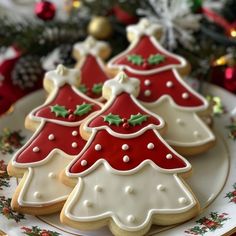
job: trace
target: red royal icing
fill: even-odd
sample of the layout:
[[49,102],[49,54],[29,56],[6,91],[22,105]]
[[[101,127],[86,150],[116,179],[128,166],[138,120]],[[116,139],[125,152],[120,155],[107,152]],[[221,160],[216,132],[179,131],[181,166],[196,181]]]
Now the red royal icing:
[[[101,130],[97,132],[89,146],[72,166],[69,170],[69,172],[74,173],[81,173],[89,168],[94,165],[94,163],[100,159],[105,159],[110,165],[112,167],[117,170],[124,171],[132,170],[145,160],[152,160],[156,165],[160,167],[168,170],[178,168],[182,168],[186,167],[185,161],[181,159],[170,150],[156,135],[152,130],[148,130],[139,136],[137,137],[127,139],[123,138],[118,138],[111,135],[105,130]],[[147,146],[149,143],[154,143],[154,149],[148,149]],[[97,144],[101,144],[101,150],[97,151],[94,149]],[[126,150],[122,150],[122,144],[127,144],[129,148]],[[123,158],[126,154],[129,158],[129,162],[124,162]],[[86,165],[82,167],[81,162],[82,160],[86,160]],[[173,155],[171,159],[167,159],[166,156],[169,154]]]
[[[114,131],[118,133],[127,134],[136,132],[140,130],[150,124],[160,125],[160,121],[156,118],[152,116],[144,111],[136,104],[135,104],[130,95],[126,93],[121,93],[123,94],[118,95],[115,100],[108,109],[107,109],[100,115],[94,118],[88,125],[88,127],[95,127],[108,126]],[[135,115],[139,113],[143,115],[148,115],[148,117],[147,121],[144,121],[141,125],[137,125],[135,126],[129,125],[129,127],[124,127],[123,123],[118,126],[114,124],[110,125],[106,122],[104,120],[104,116],[105,116],[111,113],[114,115],[118,115],[121,117],[120,118],[128,120],[129,119],[131,115]]]
[[[75,155],[79,153],[82,149],[86,143],[81,137],[79,131],[79,126],[70,127],[47,122],[43,127],[34,139],[26,144],[20,153],[17,154],[16,161],[18,163],[31,163],[38,162],[44,160],[53,149],[57,148],[70,155]],[[38,152],[33,152],[33,149],[36,147],[40,148]],[[77,131],[78,134],[75,136],[71,135],[73,131]],[[49,141],[49,135],[53,135],[54,139]],[[71,147],[73,142],[77,144],[76,148]]]
[[[169,95],[174,101],[177,105],[184,107],[200,107],[204,105],[204,100],[192,93],[190,90],[177,80],[172,70],[169,70],[154,74],[149,75],[145,75],[135,74],[130,72],[126,70],[125,72],[129,77],[133,77],[137,78],[141,81],[140,86],[140,91],[138,99],[145,102],[154,102],[158,100],[160,98],[165,95]],[[188,93],[188,96],[189,95],[187,99],[183,99],[183,96],[182,98],[183,93]],[[151,92],[149,96],[145,96],[145,91],[150,89],[150,93]],[[172,82],[173,86],[171,87],[167,87],[167,83],[168,81]],[[145,80],[149,80],[150,84],[149,85],[145,85]]]
[[99,63],[97,59],[93,55],[89,54],[84,60],[83,64],[81,68],[81,84],[87,86],[85,87],[89,90],[85,93],[90,97],[94,98],[98,98],[101,97],[102,94],[101,93],[97,94],[92,91],[94,85],[97,84],[103,83],[110,78],[105,74],[104,70]]
[[[38,109],[37,110],[34,114],[35,116],[45,118],[69,122],[75,122],[83,120],[86,117],[91,113],[95,111],[100,109],[100,108],[97,104],[93,104],[90,112],[85,114],[85,115],[80,116],[76,115],[74,117],[73,112],[76,110],[76,105],[81,105],[84,103],[92,104],[90,103],[92,102],[82,97],[77,93],[74,91],[70,85],[64,85],[64,86],[60,88],[56,96],[53,101],[46,105]],[[63,117],[58,117],[52,112],[50,107],[55,105],[57,105],[64,106],[67,110],[71,110],[72,116],[73,114],[74,118],[75,119],[69,119],[70,115],[69,113],[65,118]]]
[[[151,42],[150,37],[146,36],[142,36],[136,46],[130,50],[125,54],[118,57],[112,64],[115,65],[124,65],[128,66],[133,69],[142,71],[146,71],[155,69],[163,67],[169,65],[173,66],[178,65],[182,64],[181,63],[176,57],[172,56],[170,56],[165,53],[160,49],[159,49]],[[159,64],[153,65],[149,67],[145,67],[140,65],[136,65],[127,60],[127,56],[134,54],[140,55],[145,59],[147,59],[150,55],[159,54],[163,55],[165,56],[165,60]]]

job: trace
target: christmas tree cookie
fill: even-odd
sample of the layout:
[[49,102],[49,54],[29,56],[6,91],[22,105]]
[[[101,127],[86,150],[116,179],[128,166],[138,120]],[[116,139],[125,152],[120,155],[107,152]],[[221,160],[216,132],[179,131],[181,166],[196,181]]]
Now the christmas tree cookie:
[[180,76],[177,69],[186,67],[186,61],[181,57],[169,52],[162,47],[155,37],[160,30],[160,26],[151,23],[144,18],[136,25],[132,25],[127,28],[128,36],[132,43],[129,48],[114,58],[108,63],[108,67],[112,70],[124,69],[128,75],[139,79],[141,84],[140,88],[141,90],[138,98],[146,108],[159,115],[168,123],[168,131],[164,137],[170,145],[181,154],[190,155],[201,153],[207,151],[215,142],[215,137],[207,125],[199,118],[199,114],[208,110],[208,103],[205,99],[190,88]]
[[36,215],[48,214],[59,211],[62,207],[65,200],[72,189],[59,181],[59,174],[65,168],[75,155],[78,155],[83,148],[86,142],[82,138],[79,133],[80,126],[84,119],[93,112],[102,108],[100,104],[87,97],[74,86],[79,84],[79,69],[68,69],[59,64],[56,70],[46,73],[45,80],[45,87],[50,93],[46,101],[42,106],[38,107],[31,112],[27,120],[29,124],[33,124],[32,128],[36,128],[36,124],[40,123],[34,134],[30,139],[13,157],[8,166],[8,173],[13,176],[18,177],[23,177],[17,187],[12,199],[12,206],[14,210],[25,213]]
[[81,76],[81,83],[79,89],[88,96],[101,101],[102,99],[102,89],[103,83],[109,78],[105,71],[105,67],[102,59],[106,59],[110,54],[111,50],[109,46],[106,42],[100,41],[95,40],[92,36],[89,36],[84,42],[76,43],[73,50],[74,57],[78,60],[76,67],[80,69],[81,73],[80,78]]
[[83,230],[93,230],[107,225],[114,235],[145,235],[152,224],[163,225],[169,225],[183,222],[197,215],[199,211],[199,203],[191,191],[182,179],[183,176],[187,176],[191,169],[190,163],[177,153],[163,140],[158,131],[164,128],[164,120],[144,108],[137,100],[139,85],[139,80],[132,78],[128,78],[122,72],[115,78],[104,83],[103,96],[109,101],[101,110],[86,120],[81,130],[84,137],[89,137],[87,144],[81,153],[67,167],[62,179],[66,184],[75,186],[64,206],[60,216],[62,223]]

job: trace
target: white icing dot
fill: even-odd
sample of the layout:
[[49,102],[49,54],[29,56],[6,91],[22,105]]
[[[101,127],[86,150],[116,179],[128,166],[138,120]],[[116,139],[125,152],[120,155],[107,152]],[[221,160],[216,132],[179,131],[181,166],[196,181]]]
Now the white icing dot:
[[98,192],[102,192],[103,188],[99,185],[95,185],[94,190]]
[[125,162],[129,162],[130,159],[128,155],[125,155],[123,158],[124,163]]
[[76,142],[73,142],[71,146],[74,148],[78,148],[76,147],[78,146]]
[[168,159],[172,159],[173,155],[172,157],[172,154],[167,154],[166,157]]
[[86,166],[87,165],[87,161],[86,160],[82,160],[81,163],[82,166]]
[[173,87],[173,82],[171,81],[167,81],[166,86],[169,88]]
[[33,194],[35,198],[39,199],[43,196],[39,193],[41,192],[36,192],[38,191],[34,192],[34,194]]
[[182,98],[184,99],[188,99],[189,98],[189,94],[186,92],[182,94]]
[[53,179],[57,176],[56,175],[54,172],[50,172],[48,175],[49,178]]
[[149,90],[145,90],[144,93],[144,95],[148,97],[149,96],[151,95],[151,91]]
[[128,222],[133,223],[135,221],[135,217],[132,215],[128,215],[127,218]]
[[48,141],[49,140],[51,141],[55,139],[55,136],[52,134],[51,133],[48,137]]
[[100,144],[96,144],[95,146],[95,150],[98,151],[99,151],[103,148],[102,147]]
[[126,186],[125,191],[126,193],[130,194],[134,192],[134,189],[130,186]]
[[194,131],[193,134],[195,137],[200,137],[201,136],[199,132],[198,131]]
[[84,200],[83,205],[84,203],[84,206],[88,207],[92,207],[93,204],[91,204],[93,203],[88,200]]
[[187,203],[187,199],[184,197],[180,197],[178,200],[180,204],[186,204]]
[[158,184],[160,185],[157,185],[157,190],[162,191],[166,190],[165,189],[165,188],[162,184]]
[[35,152],[35,153],[40,151],[39,146],[38,148],[37,146],[33,148],[33,152]]
[[151,81],[149,80],[145,80],[144,83],[144,85],[149,86],[151,83]]
[[184,121],[182,119],[178,118],[176,119],[176,123],[180,125],[184,125]]
[[122,150],[128,150],[129,148],[130,147],[126,144],[123,144],[122,146]]
[[154,144],[152,143],[148,143],[147,148],[150,149],[150,150],[154,148]]
[[74,130],[73,132],[72,130],[72,136],[77,136],[78,135],[78,131]]

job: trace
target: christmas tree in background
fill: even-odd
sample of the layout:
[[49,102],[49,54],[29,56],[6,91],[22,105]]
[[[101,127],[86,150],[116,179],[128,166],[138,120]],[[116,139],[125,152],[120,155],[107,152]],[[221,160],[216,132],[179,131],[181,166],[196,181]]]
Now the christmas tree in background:
[[130,76],[139,78],[141,85],[141,91],[138,98],[149,109],[162,117],[168,123],[168,129],[165,138],[176,150],[183,154],[196,154],[206,151],[214,142],[215,138],[213,134],[210,130],[200,118],[197,113],[202,111],[206,111],[208,107],[207,101],[201,96],[194,91],[183,81],[178,72],[177,68],[185,68],[187,64],[185,60],[181,57],[169,52],[162,47],[155,37],[159,37],[161,28],[159,25],[151,24],[147,19],[143,19],[136,25],[127,26],[127,33],[131,44],[128,49],[115,57],[108,63],[108,67],[114,70],[125,68],[125,72]]
[[72,160],[73,156],[78,154],[83,148],[85,144],[79,133],[80,124],[91,113],[100,109],[101,105],[82,94],[75,86],[78,86],[80,82],[80,71],[77,69],[68,69],[59,64],[56,70],[46,73],[45,80],[45,89],[49,91],[49,96],[44,104],[34,109],[30,114],[27,119],[28,128],[37,129],[31,138],[14,156],[8,167],[9,174],[16,176],[23,176],[23,178],[18,186],[13,198],[12,204],[14,209],[22,212],[40,215],[46,212],[38,206],[48,205],[48,214],[59,210],[71,189],[63,184],[58,180],[60,171]]
[[110,54],[111,50],[107,42],[99,41],[95,40],[91,35],[83,42],[79,42],[74,45],[74,56],[78,61],[76,67],[80,69],[81,73],[81,83],[79,89],[88,96],[102,101],[102,89],[103,83],[109,78],[105,71],[105,67],[102,59],[106,59]]
[[[173,224],[182,222],[196,215],[198,211],[198,203],[187,187],[178,176],[191,170],[190,164],[170,147],[161,137],[157,130],[161,130],[164,126],[162,119],[145,109],[136,99],[139,89],[139,81],[134,78],[129,78],[122,72],[113,79],[105,82],[103,89],[103,95],[108,101],[101,111],[90,117],[83,126],[83,131],[90,137],[84,150],[69,166],[66,171],[68,178],[78,178],[78,183],[65,204],[61,214],[62,222],[77,228],[87,230],[108,225],[113,233],[117,235],[123,235],[131,231],[145,234],[152,224]],[[169,220],[163,223],[164,218]],[[95,225],[91,226],[94,221]],[[145,184],[145,192],[143,188]]]

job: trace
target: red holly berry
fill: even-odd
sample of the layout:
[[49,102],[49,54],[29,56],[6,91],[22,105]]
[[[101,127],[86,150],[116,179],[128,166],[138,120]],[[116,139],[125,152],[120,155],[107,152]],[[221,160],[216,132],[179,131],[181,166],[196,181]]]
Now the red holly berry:
[[231,198],[231,202],[235,203],[236,205],[236,198],[235,196],[232,200]]
[[236,191],[235,189],[232,193],[235,197],[236,195]]
[[124,122],[126,123],[123,123],[122,127],[123,125],[123,128],[128,129],[130,127],[128,122]]
[[145,69],[149,69],[150,67],[149,63],[145,61],[144,62],[142,65],[143,68]]
[[45,21],[52,20],[54,17],[56,12],[56,8],[55,4],[45,0],[41,0],[43,1],[38,2],[35,4],[35,8],[34,10],[36,15],[41,19]]
[[69,109],[68,112],[68,114],[73,114],[73,110],[71,109]]
[[76,118],[74,114],[70,114],[68,118],[69,121],[75,121]]

